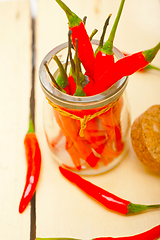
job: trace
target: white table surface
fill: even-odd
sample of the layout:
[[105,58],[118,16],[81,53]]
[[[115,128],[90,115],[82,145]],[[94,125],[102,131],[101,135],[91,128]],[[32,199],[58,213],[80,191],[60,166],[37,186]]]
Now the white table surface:
[[[64,179],[58,171],[58,166],[51,157],[48,150],[43,128],[42,109],[44,96],[39,84],[38,71],[41,60],[52,48],[61,43],[67,41],[67,20],[64,13],[54,0],[37,0],[36,29],[36,84],[35,89],[36,109],[36,132],[42,152],[42,169],[36,193],[36,229],[37,237],[71,237],[86,240],[100,236],[122,236],[133,235],[147,230],[160,223],[160,209],[133,216],[123,216],[109,211],[88,197],[73,185]],[[0,27],[0,79],[1,83],[0,94],[0,110],[1,114],[0,123],[0,150],[1,154],[0,165],[0,240],[28,240],[30,236],[30,204],[22,215],[18,213],[18,206],[25,182],[26,164],[23,140],[28,129],[29,101],[31,85],[31,32],[30,28],[31,22],[30,17],[29,0],[15,1],[0,2],[0,18],[1,22]],[[113,193],[134,203],[145,204],[160,204],[160,174],[154,173],[145,168],[137,158],[129,141],[129,150],[123,161],[113,170],[103,175],[84,177],[99,186]],[[122,51],[131,53],[152,48],[160,41],[160,2],[156,0],[134,0],[136,1],[126,0],[123,12],[115,38],[115,46]],[[128,100],[130,105],[132,121],[153,104],[160,104],[160,72],[151,70],[145,73],[136,73],[129,77],[129,83],[127,87]],[[65,0],[66,4],[82,18],[87,14],[87,29],[89,33],[96,27],[99,31],[96,37],[100,37],[103,24],[108,14],[112,13],[108,34],[117,13],[120,0],[100,0]],[[152,63],[160,68],[160,51]]]

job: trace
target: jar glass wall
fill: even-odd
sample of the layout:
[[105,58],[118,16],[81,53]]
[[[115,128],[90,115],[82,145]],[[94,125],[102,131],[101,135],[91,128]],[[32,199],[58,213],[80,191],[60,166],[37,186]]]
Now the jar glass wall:
[[[127,77],[122,78],[109,89],[102,93],[93,96],[81,97],[72,96],[64,93],[56,89],[52,84],[43,64],[47,61],[49,63],[49,67],[52,73],[56,77],[58,74],[58,69],[56,63],[50,58],[56,54],[63,64],[65,63],[68,50],[68,44],[65,43],[58,46],[47,54],[43,60],[40,67],[39,75],[41,86],[45,96],[43,111],[44,128],[46,137],[50,151],[53,157],[57,162],[59,164],[80,174],[90,175],[97,174],[107,171],[115,167],[125,156],[127,149],[127,142],[130,123],[130,117],[125,89],[128,81]],[[123,54],[119,50],[114,47],[114,54],[117,59],[122,58]],[[97,46],[98,42],[97,40],[92,41],[93,46]]]

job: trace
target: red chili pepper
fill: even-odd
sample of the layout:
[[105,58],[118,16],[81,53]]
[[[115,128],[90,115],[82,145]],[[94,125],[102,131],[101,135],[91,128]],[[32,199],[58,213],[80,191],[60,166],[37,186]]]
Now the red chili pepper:
[[[149,230],[139,234],[130,236],[122,237],[102,237],[94,238],[91,240],[109,240],[114,239],[121,240],[125,239],[123,240],[155,240],[159,238],[160,236],[160,225],[158,225],[154,227]],[[43,240],[77,240],[79,239],[69,238],[43,238]],[[36,238],[36,240],[42,240],[42,238]]]
[[34,132],[34,129],[32,120],[30,120],[30,125],[29,130],[25,137],[24,141],[25,149],[27,164],[27,168],[26,181],[23,193],[20,201],[19,208],[19,213],[21,213],[24,211],[31,200],[35,192],[37,185],[40,173],[41,165],[41,153],[38,141],[36,136]]
[[118,13],[113,26],[110,34],[108,39],[102,48],[97,52],[96,57],[95,64],[94,77],[95,83],[97,83],[99,82],[99,78],[105,73],[105,71],[109,69],[113,66],[114,62],[114,57],[112,49],[113,49],[113,43],[115,36],[116,31],[120,18],[124,4],[125,0],[121,0],[121,2]]
[[67,16],[69,23],[69,27],[72,31],[72,39],[74,47],[75,47],[75,39],[78,39],[78,46],[79,44],[78,51],[78,55],[87,73],[87,75],[93,79],[94,75],[94,70],[95,58],[93,48],[86,30],[82,20],[74,13],[60,0],[56,0],[56,1],[65,12]]
[[[160,71],[160,68],[157,67],[151,64],[149,64],[145,67],[140,69],[139,71],[142,72],[152,69],[159,71]],[[123,51],[124,56],[128,56],[132,54],[124,53]]]
[[122,77],[131,75],[136,72],[148,65],[153,60],[160,48],[160,41],[154,48],[144,51],[143,51],[130,55],[118,60],[113,66],[110,70],[106,71],[103,76],[99,79],[99,82],[95,84],[92,90],[92,95],[97,94],[106,90],[112,86],[115,83],[122,78]]
[[[72,32],[73,31],[69,30],[68,37],[68,56],[70,59],[71,66],[70,69],[70,74],[68,78],[69,85],[70,89],[70,95],[77,95],[77,88],[79,88],[80,92],[79,91],[80,96],[85,96],[86,94],[84,90],[83,89],[86,85],[88,82],[87,80],[86,82],[86,77],[89,78],[83,74],[81,70],[81,65],[80,61],[78,57],[78,46],[75,50],[75,55],[73,60],[72,56],[71,45],[72,45],[71,40],[71,36]],[[80,84],[79,82],[79,86],[77,86],[77,76],[78,77]]]
[[109,240],[111,239],[124,240],[122,239],[127,240],[155,240],[159,238],[160,236],[160,225],[158,225],[154,227],[149,230],[139,234],[131,236],[121,237],[100,237],[92,239],[93,240]]
[[73,183],[82,190],[88,195],[99,202],[107,208],[118,213],[124,214],[125,215],[130,214],[137,213],[153,208],[160,208],[160,204],[158,205],[146,205],[134,204],[129,201],[123,199],[118,197],[111,193],[99,187],[84,179],[80,176],[79,175],[68,170],[63,168],[60,165],[59,169],[62,175],[66,178],[71,182]]

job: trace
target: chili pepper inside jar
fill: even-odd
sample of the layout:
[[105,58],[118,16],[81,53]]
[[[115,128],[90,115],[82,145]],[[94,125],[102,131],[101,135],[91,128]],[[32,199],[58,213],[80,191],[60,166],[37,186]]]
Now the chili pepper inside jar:
[[[64,43],[51,50],[44,58],[40,66],[39,75],[41,86],[45,96],[43,111],[44,128],[46,137],[51,154],[58,164],[71,170],[83,175],[92,175],[105,172],[113,168],[121,162],[127,152],[128,144],[128,134],[130,126],[130,116],[126,93],[126,87],[128,82],[128,78],[124,77],[117,82],[110,88],[102,93],[91,96],[73,96],[63,92],[58,89],[52,84],[51,79],[45,67],[46,61],[51,74],[55,78],[58,76],[59,72],[58,66],[52,57],[56,55],[64,66],[65,64],[68,48],[68,43]],[[115,60],[123,57],[123,55],[117,48],[113,47],[113,51],[115,56]],[[99,41],[94,40],[92,41],[93,49],[97,47]]]

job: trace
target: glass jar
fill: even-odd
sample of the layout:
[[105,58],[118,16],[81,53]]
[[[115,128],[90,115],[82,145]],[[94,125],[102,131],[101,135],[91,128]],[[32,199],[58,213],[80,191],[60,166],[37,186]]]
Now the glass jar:
[[[127,141],[130,124],[130,115],[125,90],[128,82],[128,78],[124,77],[117,82],[110,88],[104,92],[93,96],[79,97],[66,94],[54,87],[45,69],[44,64],[47,60],[50,70],[55,78],[58,74],[58,68],[55,61],[51,60],[52,56],[56,54],[62,63],[65,64],[68,48],[68,43],[64,43],[51,50],[44,58],[40,66],[39,73],[40,83],[45,96],[43,111],[44,128],[46,137],[51,154],[58,164],[63,166],[77,173],[84,175],[92,175],[105,172],[115,167],[124,157],[128,149]],[[116,59],[122,58],[123,54],[114,46],[113,51]],[[98,45],[98,41],[93,39],[92,43],[94,48]]]

